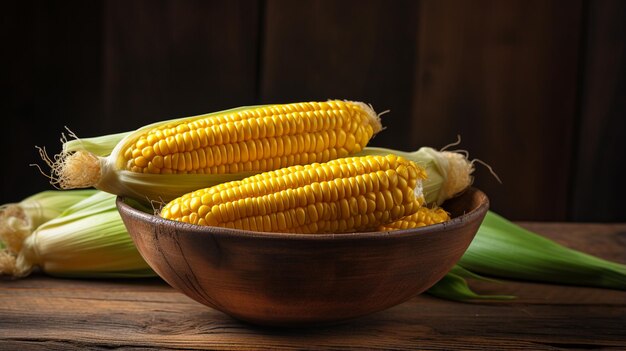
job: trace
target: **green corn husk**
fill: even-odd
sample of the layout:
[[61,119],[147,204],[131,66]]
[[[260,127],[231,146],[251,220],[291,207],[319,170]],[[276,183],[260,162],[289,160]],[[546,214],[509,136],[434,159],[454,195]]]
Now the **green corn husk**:
[[615,263],[565,247],[551,240],[523,228],[509,221],[493,212],[489,211],[479,229],[478,233],[461,259],[458,265],[477,273],[491,276],[553,283],[590,286],[626,290],[626,265]]
[[0,257],[0,274],[22,277],[28,275],[36,266],[46,274],[62,277],[87,277],[91,278],[128,277],[147,277],[155,275],[137,251],[122,221],[115,204],[115,196],[102,192],[98,192],[93,195],[74,204],[57,217],[41,225],[23,241],[20,252],[3,251]]
[[510,300],[515,298],[515,296],[505,295],[481,295],[471,290],[466,280],[462,276],[450,272],[426,292],[429,294],[441,298],[455,301],[468,302],[474,300]]
[[465,268],[457,264],[448,273],[452,273],[462,278],[466,278],[471,279],[488,282],[498,282],[497,280],[480,275],[476,273],[472,272]]
[[499,282],[493,279],[485,277],[470,271],[456,264],[443,278],[427,291],[428,294],[441,298],[451,300],[465,302],[470,302],[474,300],[508,300],[515,299],[515,296],[505,295],[482,295],[475,292],[470,288],[466,279],[471,279],[490,282]]
[[14,252],[19,252],[24,239],[28,236],[40,225],[56,217],[68,208],[80,201],[96,193],[96,190],[89,189],[77,190],[65,191],[53,190],[43,191],[30,196],[17,203],[11,203],[0,206],[0,242],[2,245],[0,249],[6,247]]
[[[69,153],[84,150],[101,157],[108,156],[119,142],[131,134],[133,132],[123,132],[121,133],[113,134],[90,138],[66,140],[63,144],[63,153]],[[74,137],[76,135],[70,134]]]

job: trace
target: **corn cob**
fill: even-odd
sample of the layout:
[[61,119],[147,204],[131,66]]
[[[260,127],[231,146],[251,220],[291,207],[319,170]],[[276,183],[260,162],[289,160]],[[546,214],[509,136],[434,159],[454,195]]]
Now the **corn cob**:
[[260,174],[238,181],[226,183],[192,192],[170,202],[160,211],[163,218],[195,224],[225,227],[257,231],[311,233],[336,233],[366,230],[377,227],[414,213],[423,203],[421,180],[427,178],[424,170],[404,158],[393,155],[380,156],[352,157],[334,160],[323,164],[316,163],[303,166],[294,166]]
[[[168,200],[190,191],[227,181],[240,179],[256,173],[294,165],[324,162],[361,151],[373,135],[382,129],[379,119],[373,109],[364,103],[334,100],[326,102],[314,102],[242,108],[205,115],[160,122],[140,129],[132,133],[115,135],[111,140],[120,139],[108,157],[102,157],[103,149],[88,145],[72,149],[66,148],[55,163],[48,159],[51,166],[53,183],[64,189],[94,186],[99,189],[115,194],[141,198]],[[88,152],[92,147],[98,152]]]
[[379,227],[379,231],[388,231],[421,227],[444,222],[450,219],[449,215],[446,211],[439,207],[431,208],[424,206],[418,209],[418,211],[397,221],[388,224],[383,226]]
[[391,153],[403,157],[416,163],[426,170],[428,177],[424,182],[424,193],[427,204],[440,206],[446,200],[459,195],[471,185],[473,181],[472,175],[474,170],[473,161],[468,160],[467,155],[458,152],[444,151],[438,151],[429,147],[422,147],[416,151],[412,152],[406,152],[384,148],[368,147],[354,156],[375,155],[386,155]]
[[241,111],[236,113],[197,119],[159,126],[142,134],[124,150],[125,169],[135,172],[152,173],[237,173],[241,171],[263,171],[281,168],[295,164],[305,164],[317,161],[322,162],[360,151],[378,129],[376,116],[368,107],[361,104],[339,101],[320,103],[307,103],[272,106]]
[[45,191],[34,194],[24,199],[17,203],[11,203],[0,206],[0,241],[10,250],[16,252],[20,251],[22,242],[28,236],[40,225],[54,218],[59,215],[68,208],[77,202],[86,198],[94,194],[96,190],[88,189],[86,190],[60,191],[53,190]]
[[0,242],[9,239],[15,244],[0,251],[0,275],[9,275],[15,277],[27,276],[33,268],[37,267],[47,274],[66,277],[143,277],[155,275],[137,251],[122,221],[115,204],[115,196],[100,191],[79,201],[68,192],[63,192],[68,195],[68,202],[72,199],[76,200],[73,205],[54,218],[37,227],[31,234],[25,237],[10,237],[11,232],[0,238]]

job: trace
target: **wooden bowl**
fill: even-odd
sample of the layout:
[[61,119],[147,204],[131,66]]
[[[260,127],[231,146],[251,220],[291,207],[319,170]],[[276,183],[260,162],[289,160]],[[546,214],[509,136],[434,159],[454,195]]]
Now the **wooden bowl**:
[[431,287],[449,271],[464,253],[475,235],[489,207],[489,200],[483,192],[472,188],[459,197],[447,202],[443,207],[454,216],[450,221],[426,227],[389,232],[376,232],[341,234],[290,234],[254,232],[215,227],[204,227],[167,220],[137,209],[122,198],[117,198],[117,206],[125,224],[140,253],[150,266],[169,284],[198,302],[241,320],[264,325],[295,326],[321,324],[346,320],[383,310],[406,301]]

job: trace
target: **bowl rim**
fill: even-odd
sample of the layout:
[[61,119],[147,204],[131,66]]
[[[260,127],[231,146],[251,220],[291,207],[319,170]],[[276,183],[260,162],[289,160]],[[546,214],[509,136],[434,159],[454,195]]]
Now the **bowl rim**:
[[291,240],[306,240],[319,241],[348,239],[346,240],[363,239],[383,239],[420,235],[425,235],[455,229],[463,226],[469,222],[473,222],[477,218],[483,216],[489,210],[490,200],[482,190],[471,187],[458,196],[463,196],[470,192],[474,193],[482,198],[480,205],[466,213],[441,223],[422,227],[388,231],[311,234],[293,233],[261,232],[221,227],[203,226],[170,220],[143,211],[133,207],[125,202],[126,196],[117,196],[116,205],[123,218],[125,212],[144,221],[167,227],[175,227],[178,234],[201,235],[220,235],[243,238],[257,238]]

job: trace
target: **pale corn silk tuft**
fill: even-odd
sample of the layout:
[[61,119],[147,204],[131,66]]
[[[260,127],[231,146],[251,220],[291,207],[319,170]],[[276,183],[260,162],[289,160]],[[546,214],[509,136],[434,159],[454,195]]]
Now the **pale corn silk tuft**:
[[16,257],[9,252],[5,250],[0,250],[0,275],[15,276],[16,274]]
[[473,180],[472,174],[474,170],[473,164],[462,154],[455,152],[444,151],[440,154],[446,159],[448,166],[447,170],[448,174],[443,190],[443,196],[447,199],[454,197],[467,188],[472,184]]
[[33,229],[29,219],[19,205],[15,204],[8,204],[0,207],[0,240],[6,247],[10,251],[16,253],[20,251],[24,240],[27,236],[31,234]]
[[0,250],[0,275],[6,275],[16,277],[26,275],[29,271],[31,267],[18,267],[17,256],[22,249],[24,240],[31,234],[33,229],[27,217],[22,209],[17,204],[9,204],[0,207],[0,241],[5,247]]
[[58,174],[59,186],[63,189],[82,188],[91,186],[97,184],[101,177],[101,169],[100,160],[97,156],[85,151],[77,151],[77,152],[70,154],[60,163],[53,168],[53,174]]
[[[57,189],[66,189],[86,188],[94,186],[98,184],[102,177],[102,164],[103,159],[85,150],[79,150],[70,152],[64,151],[56,155],[51,159],[44,148],[37,147],[40,156],[50,169],[50,174],[45,173],[37,164],[31,164],[39,169],[40,173],[50,179],[50,184]],[[67,141],[64,136],[61,140],[65,143]]]

